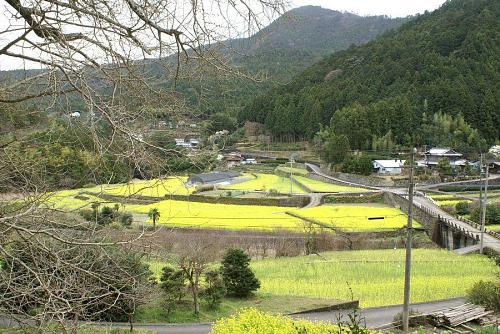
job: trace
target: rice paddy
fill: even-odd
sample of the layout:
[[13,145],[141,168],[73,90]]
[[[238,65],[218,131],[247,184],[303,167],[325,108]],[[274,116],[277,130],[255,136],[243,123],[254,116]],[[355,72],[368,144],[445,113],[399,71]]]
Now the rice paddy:
[[[359,299],[361,307],[401,304],[403,299],[404,265],[404,249],[391,250],[348,251],[323,253],[318,256],[306,256],[291,258],[269,259],[252,262],[252,267],[261,282],[260,292],[277,295],[318,297],[345,300],[351,299],[350,286],[354,299]],[[411,302],[421,302],[461,296],[477,281],[494,279],[499,270],[491,259],[477,255],[462,256],[443,250],[415,249],[413,253]]]

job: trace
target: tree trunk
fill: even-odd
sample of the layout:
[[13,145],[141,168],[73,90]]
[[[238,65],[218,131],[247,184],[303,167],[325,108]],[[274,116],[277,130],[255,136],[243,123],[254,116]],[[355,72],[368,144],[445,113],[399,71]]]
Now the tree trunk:
[[128,317],[130,329],[130,333],[133,333],[134,332],[133,321],[132,314],[129,314]]
[[197,286],[194,285],[196,284],[191,283],[191,288],[193,299],[194,312],[197,316],[199,313],[199,307],[198,294],[198,290]]

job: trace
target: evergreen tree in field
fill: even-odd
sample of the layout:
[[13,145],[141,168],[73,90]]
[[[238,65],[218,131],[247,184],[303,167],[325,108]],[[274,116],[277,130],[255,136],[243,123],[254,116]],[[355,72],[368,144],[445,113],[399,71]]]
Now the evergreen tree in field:
[[186,277],[184,273],[180,270],[175,269],[169,266],[165,266],[162,270],[162,273],[160,279],[160,286],[164,294],[164,304],[168,315],[175,308],[176,302],[181,300],[184,295],[186,291]]
[[254,291],[261,287],[259,281],[249,267],[250,257],[244,253],[242,249],[229,249],[226,253],[222,262],[222,266],[221,271],[223,279],[228,295],[236,297],[247,297]]

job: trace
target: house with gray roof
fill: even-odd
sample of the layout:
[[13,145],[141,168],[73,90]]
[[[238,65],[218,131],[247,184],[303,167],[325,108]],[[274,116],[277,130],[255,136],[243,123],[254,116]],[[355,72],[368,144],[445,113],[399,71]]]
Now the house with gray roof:
[[195,174],[191,175],[188,179],[188,184],[192,185],[211,184],[229,183],[235,178],[240,176],[240,173],[228,171],[215,171],[207,173]]
[[450,148],[432,148],[424,153],[424,159],[417,161],[418,166],[423,167],[431,167],[429,168],[437,167],[441,159],[447,158],[452,168],[460,167],[464,167],[467,161],[464,159],[462,154]]

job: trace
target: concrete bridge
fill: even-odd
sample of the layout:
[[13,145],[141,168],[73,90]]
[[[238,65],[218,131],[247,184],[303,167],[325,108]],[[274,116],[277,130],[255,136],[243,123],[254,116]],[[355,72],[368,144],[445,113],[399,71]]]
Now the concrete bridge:
[[[428,186],[422,187],[417,187],[414,198],[415,218],[418,221],[428,229],[433,240],[444,248],[462,254],[478,251],[479,247],[481,232],[479,225],[471,221],[455,217],[444,211],[429,198],[418,189],[427,190]],[[331,176],[325,173],[316,165],[307,163],[306,166],[310,172],[337,183],[365,188],[373,190],[383,191],[389,197],[387,201],[407,212],[408,206],[408,189],[404,188],[390,188],[369,186],[357,183],[348,182]],[[500,234],[493,231],[489,231],[485,230],[483,244],[484,248],[500,253]]]

